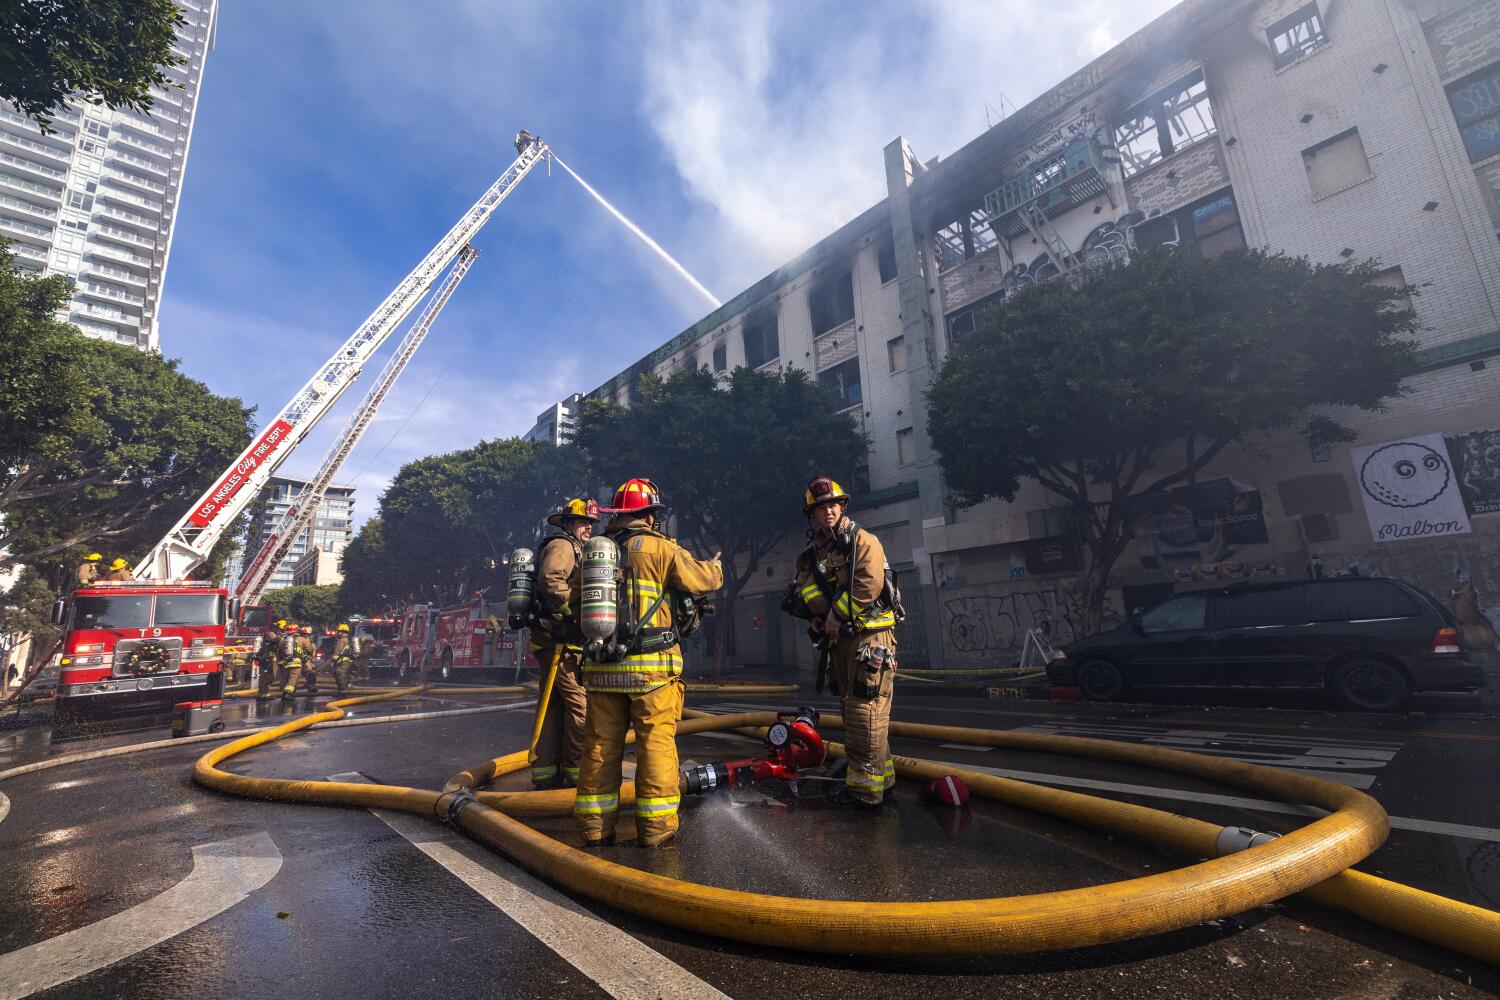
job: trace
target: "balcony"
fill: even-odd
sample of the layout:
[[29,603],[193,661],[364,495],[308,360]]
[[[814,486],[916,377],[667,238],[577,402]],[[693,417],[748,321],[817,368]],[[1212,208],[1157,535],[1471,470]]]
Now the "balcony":
[[144,289],[150,285],[147,278],[128,269],[90,259],[85,259],[82,266],[86,273],[135,285]]
[[57,168],[29,159],[16,156],[0,148],[0,163],[6,164],[10,166],[42,177],[62,179],[66,177],[66,170]]
[[79,293],[133,305],[139,307],[144,305],[144,297],[129,292],[115,287],[86,281],[79,281],[75,286]]
[[124,142],[131,146],[168,158],[172,157],[172,152],[170,148],[122,129],[117,129],[113,137],[112,148],[115,142]]
[[45,241],[50,240],[52,228],[36,225],[6,216],[0,216],[0,229]]
[[55,219],[58,213],[55,209],[28,201],[0,194],[0,206],[26,213],[32,216],[47,219]]
[[101,173],[101,177],[110,183],[129,185],[134,188],[150,191],[160,194],[166,193],[166,185],[145,176],[125,171],[112,167],[105,167]]
[[161,221],[157,218],[149,217],[133,211],[121,208],[102,202],[96,202],[95,214],[137,225],[153,233],[159,230]]
[[115,125],[118,128],[134,129],[152,135],[169,143],[176,143],[177,137],[174,130],[162,127],[149,119],[137,117],[116,118]]
[[113,186],[106,186],[99,189],[97,193],[99,198],[104,198],[144,208],[159,215],[163,208],[163,204],[160,200],[148,198]]
[[112,145],[106,155],[108,159],[130,164],[139,168],[152,171],[164,177],[168,175],[169,171],[167,167],[155,160],[135,155],[121,148],[117,145]]
[[143,267],[149,268],[154,264],[151,258],[135,254],[111,244],[90,241],[85,248],[85,254],[90,256],[107,258],[136,264]]
[[107,320],[129,326],[140,328],[140,318],[126,313],[122,310],[111,306],[103,306],[88,302],[75,300],[72,304],[73,312]]
[[1108,186],[1103,174],[1102,148],[1090,138],[1076,139],[1058,153],[1030,164],[1022,174],[1012,178],[985,196],[985,208],[988,222],[996,233],[1007,239],[1014,239],[1029,233],[1028,212],[1038,211],[1048,219],[1057,217],[1097,196],[1108,194]]
[[0,184],[16,190],[21,190],[48,198],[54,201],[60,201],[62,193],[61,189],[15,176],[0,170]]
[[62,150],[43,142],[36,141],[0,128],[0,140],[12,147],[22,149],[28,153],[41,155],[62,163],[68,163],[71,159],[71,152]]
[[98,223],[92,227],[92,234],[150,249],[154,249],[156,244],[154,240],[139,235],[132,231],[102,223]]
[[48,256],[45,250],[23,243],[12,243],[8,249],[17,256],[43,264],[47,262]]

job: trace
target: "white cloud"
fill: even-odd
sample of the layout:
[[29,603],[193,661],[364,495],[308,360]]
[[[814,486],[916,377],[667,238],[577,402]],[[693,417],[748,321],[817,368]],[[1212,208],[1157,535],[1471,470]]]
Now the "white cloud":
[[898,134],[906,134],[921,157],[951,153],[985,128],[984,103],[1022,105],[1173,5],[1173,0],[1086,0],[1042,6],[1028,0],[922,0],[894,15],[875,4],[852,8],[759,3],[652,7],[643,42],[644,115],[659,135],[683,182],[711,222],[726,230],[724,244],[746,245],[750,251],[731,276],[740,286],[790,258],[880,199],[885,192],[881,149]]

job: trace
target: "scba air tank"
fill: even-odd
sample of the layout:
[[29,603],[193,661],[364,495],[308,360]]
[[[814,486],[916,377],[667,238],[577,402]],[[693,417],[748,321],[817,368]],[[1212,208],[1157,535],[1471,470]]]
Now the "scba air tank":
[[615,636],[618,622],[617,603],[619,551],[614,542],[606,536],[592,536],[584,547],[580,579],[581,589],[581,627],[590,649],[596,651],[611,643]]
[[514,550],[511,556],[507,603],[508,624],[514,631],[525,627],[532,610],[536,571],[534,551],[524,547]]

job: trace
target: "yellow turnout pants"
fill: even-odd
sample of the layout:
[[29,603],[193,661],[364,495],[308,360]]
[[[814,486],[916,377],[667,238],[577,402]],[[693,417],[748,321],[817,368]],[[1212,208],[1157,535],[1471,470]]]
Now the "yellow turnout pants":
[[585,842],[595,842],[614,835],[619,805],[622,760],[626,730],[633,729],[636,737],[636,823],[638,844],[652,847],[671,839],[679,827],[680,776],[675,736],[685,697],[685,685],[675,678],[644,694],[625,694],[588,691],[583,748],[575,806],[575,819]]
[[[539,786],[549,786],[561,778],[564,784],[571,786],[578,784],[587,710],[587,695],[581,684],[581,651],[564,646],[535,749],[535,758],[531,767],[532,782]],[[556,647],[549,644],[535,647],[538,660],[543,666],[542,680],[546,679],[546,665],[550,663]]]
[[[895,772],[888,739],[895,667],[895,634],[893,629],[882,629],[841,638],[830,649],[830,668],[839,685],[848,768],[845,779],[846,792],[872,804],[881,802],[885,793],[895,788]],[[877,671],[870,667],[880,658],[876,650],[884,650],[884,663]],[[864,683],[874,687],[874,693],[859,690]]]

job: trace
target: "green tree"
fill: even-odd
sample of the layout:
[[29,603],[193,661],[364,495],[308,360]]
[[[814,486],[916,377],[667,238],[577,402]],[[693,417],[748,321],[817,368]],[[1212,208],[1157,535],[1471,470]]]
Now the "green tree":
[[865,454],[865,441],[834,395],[797,368],[778,373],[739,368],[726,377],[716,376],[706,369],[679,372],[664,381],[644,376],[630,408],[595,400],[587,402],[580,418],[575,442],[586,451],[599,478],[612,485],[639,475],[655,480],[678,519],[678,530],[701,557],[719,549],[724,557],[725,589],[720,608],[723,625],[715,627],[715,672],[723,671],[729,628],[738,596],[765,560],[794,531],[806,526],[800,512],[803,490],[812,474],[826,472],[845,482]]
[[185,24],[178,7],[169,0],[9,0],[0,7],[0,97],[45,128],[70,97],[114,108],[148,111],[152,106],[151,86],[174,86],[163,70],[184,62],[170,52],[179,27]]
[[955,501],[966,507],[990,498],[1013,500],[1023,479],[1035,480],[1072,509],[1090,563],[1081,582],[1084,630],[1098,628],[1113,567],[1131,540],[1137,524],[1232,445],[1253,448],[1258,434],[1298,426],[1312,444],[1353,439],[1353,432],[1329,414],[1335,407],[1377,411],[1401,391],[1401,381],[1413,368],[1415,317],[1402,304],[1416,289],[1375,285],[1376,264],[1332,266],[1265,252],[1230,252],[1209,260],[1190,248],[1142,253],[1128,264],[1091,273],[1078,287],[1059,280],[1004,299],[951,355],[927,393],[930,435]]
[[[249,442],[251,411],[238,400],[215,396],[201,383],[180,373],[177,363],[153,354],[90,339],[52,315],[70,297],[67,283],[58,277],[38,278],[16,273],[11,256],[0,250],[0,569],[19,564],[45,566],[92,546],[132,561],[142,556]],[[215,557],[220,564],[232,547],[228,535]]]
[[401,579],[396,568],[390,563],[385,546],[383,518],[376,516],[367,521],[342,553],[340,564],[343,576],[339,591],[341,609],[344,614],[360,614],[368,616],[400,608],[404,595],[392,594],[393,584]]
[[266,592],[261,603],[269,609],[271,621],[283,619],[319,630],[330,628],[343,618],[339,598],[339,585],[302,585],[283,588]]

